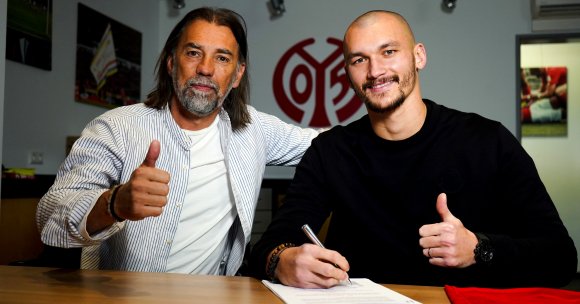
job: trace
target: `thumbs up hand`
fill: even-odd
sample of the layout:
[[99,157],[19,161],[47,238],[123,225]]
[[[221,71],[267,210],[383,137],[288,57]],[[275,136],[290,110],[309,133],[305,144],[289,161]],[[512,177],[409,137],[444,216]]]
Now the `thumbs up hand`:
[[437,198],[436,205],[436,209],[442,221],[438,223],[423,225],[419,230],[420,238],[419,243],[423,250],[423,255],[429,258],[430,263],[436,266],[462,268],[467,267],[475,263],[474,252],[477,241],[475,234],[464,227],[461,221],[452,214],[447,205],[447,197],[445,193],[441,193]]
[[151,143],[144,161],[142,165],[143,166],[150,167],[154,168],[160,153],[160,145],[159,141],[155,140],[151,142]]
[[169,185],[170,176],[168,172],[157,168],[155,166],[160,153],[160,142],[154,139],[151,143],[142,165],[135,169],[128,182],[122,185],[118,190],[115,201],[114,208],[115,213],[123,219],[134,220],[140,220],[150,216],[159,216],[167,202],[167,196],[169,192]]

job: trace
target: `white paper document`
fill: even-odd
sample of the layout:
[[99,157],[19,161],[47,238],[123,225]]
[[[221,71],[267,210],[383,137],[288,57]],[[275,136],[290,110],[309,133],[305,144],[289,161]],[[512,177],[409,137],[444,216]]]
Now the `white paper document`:
[[352,304],[398,304],[402,303],[409,304],[420,304],[420,303],[390,289],[376,283],[368,279],[362,279],[351,279],[352,285],[347,282],[328,289],[306,289],[291,287],[265,280],[261,281],[286,304],[324,304],[328,303],[337,304],[345,303]]

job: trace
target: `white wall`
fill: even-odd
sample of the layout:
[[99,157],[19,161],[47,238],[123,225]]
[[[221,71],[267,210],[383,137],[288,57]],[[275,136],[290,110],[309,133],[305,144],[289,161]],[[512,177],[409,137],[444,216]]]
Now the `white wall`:
[[[457,7],[451,14],[443,12],[440,7],[441,1],[423,0],[363,1],[341,0],[297,0],[285,1],[286,13],[280,18],[272,20],[266,6],[267,0],[228,1],[218,0],[186,0],[186,8],[178,12],[169,9],[165,0],[160,6],[160,46],[164,43],[166,37],[176,23],[188,11],[201,5],[226,7],[235,10],[246,18],[250,51],[250,71],[252,86],[252,104],[260,110],[273,114],[285,120],[290,121],[276,103],[272,91],[272,76],[276,64],[284,52],[297,42],[313,36],[317,42],[315,48],[310,49],[311,54],[322,54],[318,61],[324,59],[328,54],[326,38],[331,36],[342,40],[345,29],[354,18],[366,11],[373,9],[386,9],[396,11],[406,17],[414,30],[417,39],[426,45],[428,60],[427,68],[421,73],[422,89],[425,97],[447,106],[470,112],[475,112],[501,122],[514,134],[516,129],[515,94],[515,35],[531,32],[531,17],[529,0],[506,1],[500,0],[481,1],[477,0],[457,1]],[[292,177],[292,170],[270,169],[266,172],[269,178]],[[355,118],[365,114],[365,109],[361,108]]]
[[[106,108],[75,102],[74,94],[76,51],[77,7],[80,2],[142,33],[141,97],[145,97],[154,82],[154,67],[158,53],[158,0],[122,0],[84,0],[80,1],[62,0],[53,0],[52,70],[48,71],[6,60],[5,74],[6,78],[5,83],[3,156],[2,161],[6,167],[35,167],[37,174],[55,174],[65,156],[65,141],[67,136],[79,135],[86,124],[93,118],[107,110]],[[44,152],[44,165],[28,165],[28,153],[32,151]]]
[[580,61],[577,56],[580,52],[580,42],[561,44],[556,43],[544,44],[527,44],[521,46],[521,67],[567,66],[568,76],[568,135],[564,137],[522,137],[522,145],[535,161],[537,168],[542,179],[557,207],[561,217],[569,231],[577,247],[580,246],[580,156],[580,85]]
[[[412,25],[418,39],[426,44],[429,60],[427,68],[421,75],[424,96],[451,107],[476,112],[504,123],[511,131],[515,132],[515,108],[512,104],[514,97],[515,34],[530,32],[530,12],[528,0],[495,1],[462,0],[452,14],[441,12],[440,1],[402,0],[388,2],[337,0],[316,1],[300,0],[286,1],[286,13],[280,18],[271,20],[265,0],[228,1],[218,0],[208,1],[186,0],[186,8],[181,11],[172,10],[170,0],[81,0],[85,4],[143,33],[142,99],[151,88],[154,81],[154,67],[158,53],[170,30],[186,11],[201,5],[228,7],[242,14],[248,23],[252,88],[252,103],[260,110],[288,119],[275,103],[271,87],[273,69],[280,56],[295,43],[306,38],[313,37],[318,41],[311,54],[325,54],[325,41],[328,36],[342,39],[344,30],[353,18],[370,9],[390,9],[402,13]],[[55,174],[64,157],[66,136],[78,135],[87,122],[106,110],[96,106],[74,102],[74,89],[77,1],[55,0],[53,8],[53,70],[47,71],[6,60],[6,84],[4,117],[3,164],[8,167],[35,167],[38,174]],[[44,152],[44,164],[36,166],[28,164],[28,154],[32,151]],[[268,177],[291,177],[291,171],[269,170]],[[354,119],[365,113],[362,107]]]
[[[452,14],[443,13],[440,8],[441,1],[425,0],[360,1],[342,0],[286,0],[286,13],[280,18],[271,20],[266,7],[267,0],[226,1],[222,0],[186,0],[186,8],[180,12],[171,9],[171,0],[82,0],[81,2],[141,32],[143,36],[141,94],[143,99],[154,83],[154,67],[158,53],[171,29],[187,10],[203,5],[228,7],[242,14],[248,22],[250,49],[252,92],[252,104],[260,110],[288,119],[275,103],[271,89],[271,80],[275,64],[282,53],[295,43],[305,38],[314,37],[322,46],[327,36],[342,39],[343,32],[353,18],[370,9],[389,9],[402,13],[412,25],[418,40],[425,43],[428,55],[428,66],[421,76],[423,95],[447,106],[478,113],[501,122],[515,134],[516,127],[515,98],[515,35],[530,33],[531,27],[529,0],[461,0]],[[55,174],[64,157],[66,136],[79,134],[86,123],[106,109],[73,101],[76,36],[76,9],[78,1],[54,0],[53,57],[53,71],[46,71],[4,60],[5,35],[0,35],[0,118],[4,139],[0,141],[0,156],[6,167],[32,167],[27,163],[28,151],[44,151],[44,165],[36,167],[38,174]],[[570,121],[568,138],[524,138],[522,143],[532,156],[545,183],[576,243],[580,244],[579,212],[577,204],[580,175],[579,160],[580,150],[578,134],[580,120]],[[291,177],[291,171],[268,170],[268,177]],[[570,117],[579,116],[580,106],[570,104]],[[6,0],[0,0],[0,16],[6,16]],[[569,74],[569,83],[579,83],[580,76]],[[5,18],[0,18],[0,32],[5,33]]]

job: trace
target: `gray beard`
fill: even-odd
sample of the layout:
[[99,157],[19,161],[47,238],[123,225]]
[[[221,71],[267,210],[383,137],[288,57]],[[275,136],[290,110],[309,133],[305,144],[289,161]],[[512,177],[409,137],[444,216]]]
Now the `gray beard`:
[[[206,80],[197,76],[188,80],[183,86],[180,86],[177,81],[176,74],[173,78],[174,82],[174,87],[178,99],[182,106],[191,113],[199,117],[206,117],[212,113],[223,104],[225,97],[219,95],[219,88],[210,80]],[[200,93],[195,91],[191,86],[195,83],[212,84],[215,94],[210,93]],[[227,93],[229,93],[230,88],[228,88]],[[213,94],[216,98],[211,98]]]
[[[174,88],[177,98],[181,105],[191,113],[198,117],[207,117],[217,109],[222,106],[225,100],[232,88],[235,78],[233,78],[229,84],[227,89],[223,95],[220,95],[220,89],[217,83],[216,83],[209,78],[201,76],[195,76],[187,80],[183,86],[179,86],[177,74],[178,68],[175,64],[174,66],[172,75]],[[204,93],[196,92],[192,86],[196,83],[212,86],[214,93]],[[211,99],[214,94],[215,98]]]
[[179,101],[183,107],[193,114],[199,117],[205,117],[212,113],[219,106],[221,106],[221,102],[220,104],[218,98],[213,99],[207,94],[199,93],[190,88],[187,86],[176,92]]

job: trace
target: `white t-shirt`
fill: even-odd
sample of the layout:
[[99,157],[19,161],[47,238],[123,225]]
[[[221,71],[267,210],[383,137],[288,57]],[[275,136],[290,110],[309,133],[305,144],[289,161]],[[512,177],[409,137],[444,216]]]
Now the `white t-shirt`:
[[167,272],[220,275],[220,263],[226,250],[228,233],[237,214],[224,160],[224,156],[221,149],[219,132],[216,119],[208,128],[197,131],[184,130],[192,141],[187,193],[183,204],[180,219],[170,253],[167,265]]

